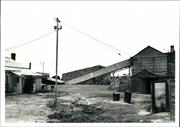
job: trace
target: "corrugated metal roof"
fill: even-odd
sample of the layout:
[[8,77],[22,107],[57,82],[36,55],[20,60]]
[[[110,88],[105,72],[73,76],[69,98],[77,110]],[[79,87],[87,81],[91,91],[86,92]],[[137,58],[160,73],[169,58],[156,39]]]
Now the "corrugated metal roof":
[[19,76],[42,76],[42,75],[35,72],[33,72],[30,70],[24,70],[16,71],[18,70],[14,71],[10,71],[13,73]]
[[22,70],[26,70],[28,69],[23,69],[10,67],[5,67],[5,70],[10,71],[18,71]]
[[[18,67],[20,69],[28,69],[28,67],[20,63],[19,63],[12,59],[8,57],[5,57],[5,69],[11,70],[18,70]],[[16,68],[17,68],[17,69],[16,69]]]
[[[151,56],[153,52],[156,52],[156,55],[159,55],[157,54],[161,55],[165,55],[165,54],[158,50],[150,46],[147,46],[147,47],[140,51],[132,57],[135,57],[139,55],[150,55]],[[149,51],[151,52],[148,52]]]
[[20,63],[19,63],[12,59],[8,57],[5,57],[5,69],[6,71],[10,71],[16,75],[21,76],[43,76],[43,75],[32,71],[26,66]]

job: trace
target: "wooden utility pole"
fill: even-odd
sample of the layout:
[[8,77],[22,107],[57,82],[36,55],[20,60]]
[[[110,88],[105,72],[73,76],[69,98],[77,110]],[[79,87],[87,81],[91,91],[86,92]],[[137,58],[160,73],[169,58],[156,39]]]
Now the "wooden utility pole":
[[44,61],[40,61],[42,62],[40,63],[42,66],[42,73],[44,73]]
[[43,74],[44,72],[44,60],[43,62]]
[[55,29],[57,33],[56,38],[56,76],[55,89],[55,103],[54,103],[56,107],[57,105],[57,81],[58,67],[58,33],[59,29],[62,29],[62,26],[59,27],[60,20],[57,18],[56,19],[57,24],[58,25],[54,26],[54,30]]

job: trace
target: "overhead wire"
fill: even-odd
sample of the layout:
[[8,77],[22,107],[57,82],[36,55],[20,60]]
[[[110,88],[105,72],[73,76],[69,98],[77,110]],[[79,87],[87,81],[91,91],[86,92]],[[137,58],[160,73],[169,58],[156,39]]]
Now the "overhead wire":
[[23,42],[33,36],[32,34],[31,36],[30,36],[19,41],[14,43],[11,43],[13,44],[9,46],[9,48],[14,47],[14,46],[19,44]]
[[124,56],[120,53],[123,53],[129,56],[130,56],[130,54],[121,50],[120,50],[117,48],[116,48],[109,44],[94,37],[84,32],[83,32],[80,30],[66,23],[63,22],[61,23],[68,27],[74,30],[75,31],[80,33],[96,41],[96,42],[100,42],[98,43],[105,45],[107,47],[111,48],[111,50],[115,52],[119,55]]
[[[115,52],[119,55],[125,57],[120,53],[123,53],[129,56],[130,56],[130,54],[121,50],[120,50],[117,48],[116,48],[109,44],[94,37],[84,32],[83,32],[76,28],[66,23],[63,22],[61,23],[68,27],[74,30],[75,31],[80,33],[94,40],[99,43],[104,45],[105,46],[109,48],[111,48],[111,50]],[[17,45],[15,44],[20,43],[18,42],[9,47],[10,48],[6,48],[5,51],[6,51],[16,48],[26,45],[38,40],[50,35],[51,34],[55,32],[56,31],[51,31],[53,32],[48,33],[37,38],[27,42]],[[12,46],[15,45],[17,46]]]
[[33,42],[48,36],[56,31],[52,31],[39,37],[27,42],[20,44],[19,45],[7,48],[4,50],[6,51],[16,48],[23,46],[28,44],[33,43]]

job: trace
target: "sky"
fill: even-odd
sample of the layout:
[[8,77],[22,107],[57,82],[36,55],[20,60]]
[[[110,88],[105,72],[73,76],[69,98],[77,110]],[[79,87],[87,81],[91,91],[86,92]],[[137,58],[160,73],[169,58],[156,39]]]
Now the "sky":
[[[51,76],[55,75],[55,58],[56,34],[54,27],[56,24],[55,18],[58,17],[61,22],[62,28],[59,32],[58,75],[79,69],[99,65],[108,66],[126,59],[134,55],[149,45],[163,52],[168,52],[170,48],[170,45],[175,45],[175,51],[179,50],[179,1],[100,1],[24,1],[1,1],[1,40],[4,56],[10,57],[10,53],[16,53],[16,60],[21,63],[28,65],[30,61],[32,64],[32,70],[35,71],[42,72],[43,70],[42,64],[44,61],[44,72],[50,73]],[[7,50],[9,47],[29,42],[53,31],[55,31],[50,35],[23,46]],[[92,39],[92,37],[101,41],[101,42]],[[118,53],[115,49],[119,49]],[[106,43],[105,46],[102,42]],[[122,55],[118,55],[119,52]]]

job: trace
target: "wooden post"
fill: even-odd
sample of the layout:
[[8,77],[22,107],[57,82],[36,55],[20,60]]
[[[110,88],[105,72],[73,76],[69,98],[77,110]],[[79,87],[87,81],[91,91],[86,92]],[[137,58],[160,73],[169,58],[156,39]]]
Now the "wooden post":
[[156,108],[155,95],[155,83],[153,82],[151,82],[151,88],[152,94],[151,92],[152,105],[152,111],[155,112]]
[[170,111],[170,107],[169,94],[169,85],[167,81],[165,82],[166,96],[166,110],[169,111]]

